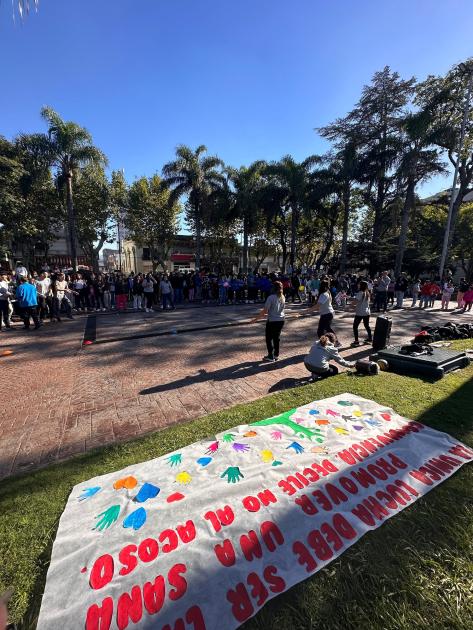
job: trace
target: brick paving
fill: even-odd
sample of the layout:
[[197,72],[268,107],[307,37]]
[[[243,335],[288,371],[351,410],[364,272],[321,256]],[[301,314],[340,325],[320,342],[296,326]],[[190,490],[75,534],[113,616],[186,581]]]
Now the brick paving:
[[[81,315],[73,321],[47,324],[39,331],[26,332],[18,328],[13,333],[0,332],[0,349],[11,349],[15,354],[0,359],[2,391],[0,411],[0,478],[32,470],[104,445],[126,440],[244,402],[254,400],[274,391],[295,385],[308,375],[301,361],[314,339],[318,316],[287,321],[283,334],[280,361],[274,364],[261,364],[260,359],[265,354],[264,323],[137,339],[96,344],[80,349],[87,317]],[[96,321],[97,342],[129,336],[246,321],[258,311],[258,304],[222,307],[186,308],[169,313],[97,314]],[[471,322],[471,315],[454,315],[434,309],[426,311],[405,309],[393,312],[393,343],[409,340],[422,324],[433,324],[452,319]],[[352,313],[337,313],[334,326],[345,344],[351,343]],[[347,356],[356,357],[369,354],[368,346],[341,352]],[[289,317],[300,309],[288,306]]]

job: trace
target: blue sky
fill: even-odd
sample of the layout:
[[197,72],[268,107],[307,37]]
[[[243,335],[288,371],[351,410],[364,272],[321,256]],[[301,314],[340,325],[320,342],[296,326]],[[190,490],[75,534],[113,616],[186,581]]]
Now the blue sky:
[[[368,83],[373,73],[387,64],[405,77],[444,73],[450,66],[473,54],[473,2],[464,0],[140,0],[40,0],[40,11],[21,24],[12,22],[10,0],[0,3],[0,134],[10,138],[20,131],[29,132],[44,129],[38,112],[43,104],[53,106],[65,119],[72,119],[89,128],[97,145],[108,154],[111,168],[124,168],[127,179],[161,170],[162,164],[172,158],[176,144],[206,144],[209,150],[235,166],[261,158],[271,160],[291,152],[297,160],[325,150],[327,146],[313,130],[346,113],[358,99],[362,85]],[[439,181],[427,185],[426,193],[446,183]]]

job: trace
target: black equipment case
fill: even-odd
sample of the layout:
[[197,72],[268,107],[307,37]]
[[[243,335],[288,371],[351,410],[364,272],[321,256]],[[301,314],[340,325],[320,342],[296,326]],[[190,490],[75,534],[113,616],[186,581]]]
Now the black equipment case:
[[470,359],[465,352],[447,350],[443,348],[431,347],[432,354],[408,355],[400,353],[401,346],[397,346],[381,350],[375,354],[370,356],[370,359],[375,361],[382,360],[386,361],[389,369],[395,372],[423,376],[430,376],[434,378],[442,378],[444,374],[455,369],[467,367],[470,363]]
[[391,331],[392,323],[392,318],[385,316],[378,316],[376,319],[376,323],[373,338],[372,346],[375,351],[378,351],[386,348],[389,343]]

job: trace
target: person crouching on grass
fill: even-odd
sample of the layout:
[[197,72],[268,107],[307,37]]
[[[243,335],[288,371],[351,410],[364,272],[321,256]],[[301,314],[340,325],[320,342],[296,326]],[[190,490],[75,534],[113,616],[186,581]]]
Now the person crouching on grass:
[[249,322],[251,324],[256,322],[260,319],[267,316],[266,329],[266,342],[268,354],[262,360],[268,362],[273,362],[279,359],[280,336],[285,320],[285,299],[283,291],[283,286],[281,282],[277,281],[273,283],[273,293],[266,299],[265,306],[255,318]]
[[343,359],[335,346],[336,338],[333,333],[328,333],[320,337],[320,338],[311,348],[308,355],[304,359],[304,364],[306,368],[312,375],[313,379],[324,378],[336,375],[339,372],[337,367],[328,363],[332,360],[338,363],[344,367],[354,367],[356,362],[350,362]]

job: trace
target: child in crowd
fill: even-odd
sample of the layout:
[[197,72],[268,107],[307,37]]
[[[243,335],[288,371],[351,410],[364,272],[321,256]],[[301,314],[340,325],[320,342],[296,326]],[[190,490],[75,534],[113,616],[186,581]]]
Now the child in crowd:
[[304,360],[304,365],[314,378],[324,378],[338,374],[338,368],[328,362],[332,360],[345,367],[354,367],[355,363],[346,361],[341,357],[335,345],[336,339],[334,333],[327,333],[321,336],[319,340],[313,345]]
[[464,306],[462,311],[460,312],[464,313],[466,310],[471,311],[473,302],[473,284],[470,284],[469,289],[465,292],[463,296],[463,300]]
[[441,310],[449,311],[448,310],[449,302],[454,291],[454,287],[451,281],[449,281],[444,284],[441,301]]

